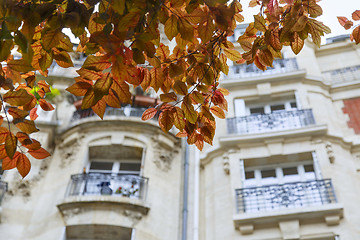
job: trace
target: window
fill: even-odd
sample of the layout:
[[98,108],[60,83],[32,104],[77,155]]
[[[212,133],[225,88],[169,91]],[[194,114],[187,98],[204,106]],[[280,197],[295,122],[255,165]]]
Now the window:
[[272,156],[267,158],[243,160],[243,189],[236,189],[238,209],[242,212],[247,212],[270,211],[286,208],[293,208],[307,206],[316,206],[333,202],[331,196],[332,190],[330,180],[323,180],[317,166],[315,153],[305,153],[295,154],[284,156]]

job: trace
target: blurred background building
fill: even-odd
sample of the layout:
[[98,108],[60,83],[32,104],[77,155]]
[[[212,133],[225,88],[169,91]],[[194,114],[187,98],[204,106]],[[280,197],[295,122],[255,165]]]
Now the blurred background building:
[[[72,84],[76,69],[85,58],[81,55],[74,56],[75,68],[65,70],[53,64],[47,81],[62,92],[54,101],[57,110],[50,112],[39,112],[37,123],[41,131],[32,135],[42,143],[53,155],[46,160],[33,160],[30,174],[24,179],[14,170],[3,172],[0,184],[1,212],[0,239],[9,240],[114,240],[168,240],[172,239],[207,240],[239,239],[254,240],[306,239],[311,240],[349,240],[360,239],[360,137],[360,49],[345,36],[330,38],[327,43],[319,49],[308,41],[300,54],[296,56],[288,49],[284,49],[283,58],[274,61],[273,67],[264,72],[251,65],[230,64],[229,74],[222,79],[222,86],[231,92],[227,98],[229,109],[226,120],[217,120],[217,129],[213,146],[206,146],[201,154],[192,146],[187,146],[172,134],[164,134],[153,119],[145,122],[140,119],[143,110],[157,102],[155,93],[144,93],[139,89],[134,89],[133,105],[125,105],[120,109],[107,108],[104,120],[100,120],[91,110],[81,110],[79,100],[65,92],[65,88]],[[235,34],[236,39],[242,32],[240,27]]]

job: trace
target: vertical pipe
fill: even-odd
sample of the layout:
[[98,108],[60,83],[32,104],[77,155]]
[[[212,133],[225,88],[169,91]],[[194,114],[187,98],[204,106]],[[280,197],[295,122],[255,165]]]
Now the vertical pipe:
[[189,146],[185,139],[185,147],[184,166],[184,179],[183,198],[183,208],[182,235],[182,240],[186,240],[187,238],[187,228],[188,208],[188,184],[189,164]]
[[199,189],[200,175],[200,153],[198,149],[195,149],[194,170],[194,201],[193,199],[194,204],[193,229],[193,239],[191,240],[198,240],[199,238],[199,205],[200,201],[199,197],[199,193],[200,187]]

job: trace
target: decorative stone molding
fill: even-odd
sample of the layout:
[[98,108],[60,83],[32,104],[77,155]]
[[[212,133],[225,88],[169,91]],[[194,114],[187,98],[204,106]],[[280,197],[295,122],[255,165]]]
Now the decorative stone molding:
[[60,158],[59,167],[62,168],[63,168],[75,160],[76,154],[79,151],[81,144],[82,141],[85,136],[84,135],[80,135],[80,136],[72,140],[67,142],[63,142],[58,145],[59,146],[58,149],[61,155]]
[[224,154],[223,159],[223,168],[226,174],[229,174],[230,173],[230,169],[229,156],[228,154]]
[[167,172],[172,169],[171,168],[172,162],[175,157],[179,152],[178,146],[181,144],[177,144],[178,142],[174,144],[174,147],[170,148],[171,147],[161,141],[158,136],[155,136],[150,139],[153,141],[154,156],[153,161],[156,166],[163,171]]
[[327,152],[330,163],[334,163],[335,159],[334,151],[333,150],[332,145],[328,140],[326,143],[325,141],[326,152]]
[[241,234],[245,235],[250,234],[252,234],[254,230],[254,225],[252,224],[246,224],[248,225],[243,225],[239,226],[239,231],[240,229]]
[[131,219],[131,221],[136,222],[140,220],[141,220],[143,215],[139,212],[137,212],[129,210],[124,210],[123,213],[123,215]]

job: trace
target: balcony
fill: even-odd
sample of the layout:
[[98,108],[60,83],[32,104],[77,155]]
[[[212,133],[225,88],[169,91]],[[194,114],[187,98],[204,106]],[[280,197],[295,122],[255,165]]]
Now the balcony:
[[[116,223],[120,226],[130,227],[129,223],[129,219],[134,219],[134,221],[138,221],[149,211],[150,207],[145,203],[148,183],[148,179],[146,178],[134,175],[123,175],[111,173],[93,172],[89,173],[71,175],[71,179],[66,191],[65,198],[57,207],[62,215],[66,226],[99,224],[112,225]],[[88,216],[91,212],[91,217]]]
[[236,201],[236,209],[237,213],[234,217],[235,226],[243,233],[247,234],[252,233],[255,224],[276,224],[277,221],[281,221],[293,219],[310,219],[313,221],[324,219],[328,225],[338,225],[343,213],[343,206],[337,202],[331,179],[325,179],[323,180],[317,180],[264,186],[260,187],[254,187],[239,189],[235,189]]
[[309,206],[318,206],[326,204],[336,203],[337,202],[333,187],[330,179],[323,180],[318,180],[303,182],[299,182],[276,185],[271,185],[260,187],[245,188],[241,189],[236,189],[236,195],[237,213],[243,213],[265,211],[272,211],[289,208],[299,208]]
[[282,73],[287,73],[299,70],[299,68],[297,62],[295,58],[291,58],[289,59],[277,59],[273,61],[273,67],[268,67],[266,71],[263,71],[259,69],[253,64],[248,65],[244,64],[240,65],[236,65],[230,66],[228,75],[224,77],[225,79],[230,78],[248,78],[262,76],[277,74]]
[[123,175],[108,173],[104,173],[90,172],[92,173],[80,174],[72,175],[70,184],[69,184],[67,192],[67,196],[73,196],[96,195],[104,195],[118,197],[124,197],[145,200],[146,195],[146,191],[148,179],[141,177],[133,175]]
[[275,112],[268,114],[255,114],[247,116],[231,118],[227,119],[228,134],[250,134],[271,132],[284,130],[301,128],[306,126],[315,125],[315,120],[311,109],[304,109],[306,110],[301,110],[283,111]]
[[330,80],[332,84],[342,83],[349,82],[353,81],[360,80],[360,65],[356,65],[358,66],[355,66],[344,68],[328,71],[326,71],[322,73],[326,80]]

